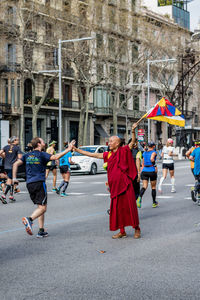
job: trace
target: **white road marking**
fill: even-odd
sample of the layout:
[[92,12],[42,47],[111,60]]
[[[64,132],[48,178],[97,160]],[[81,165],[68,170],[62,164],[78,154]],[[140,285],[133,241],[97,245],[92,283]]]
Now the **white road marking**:
[[186,185],[185,186],[191,187],[195,185],[193,184],[188,184]]
[[172,196],[158,196],[155,198],[166,199],[170,199],[175,197]]
[[76,193],[66,193],[69,195],[84,195],[84,193],[78,193],[74,192]]
[[105,182],[90,182],[90,184],[105,184]]
[[186,199],[191,200],[193,198],[189,197],[185,197],[187,198],[183,198]]
[[106,193],[101,193],[97,194],[92,194],[95,196],[110,196],[110,194]]

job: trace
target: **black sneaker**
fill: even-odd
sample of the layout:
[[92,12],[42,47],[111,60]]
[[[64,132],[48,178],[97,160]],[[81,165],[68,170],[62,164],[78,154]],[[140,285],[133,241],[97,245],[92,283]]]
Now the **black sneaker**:
[[7,204],[6,198],[3,194],[2,196],[1,194],[0,199],[3,204]]
[[43,238],[48,236],[48,232],[43,231],[39,231],[37,235],[37,238]]
[[57,195],[58,194],[60,194],[60,189],[58,187],[56,190]]

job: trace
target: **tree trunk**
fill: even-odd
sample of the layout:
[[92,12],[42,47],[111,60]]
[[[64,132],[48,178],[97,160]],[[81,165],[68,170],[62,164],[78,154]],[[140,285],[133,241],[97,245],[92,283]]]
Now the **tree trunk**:
[[25,147],[24,134],[25,129],[24,122],[24,78],[21,78],[21,86],[20,103],[20,143],[21,149],[23,152]]
[[33,138],[36,137],[37,137],[37,118],[38,110],[36,109],[32,109],[32,134]]
[[85,103],[86,107],[85,116],[84,133],[83,134],[83,145],[86,145],[87,143],[88,125],[88,117],[89,101],[89,88],[87,85],[86,90]]
[[115,96],[113,100],[113,135],[117,135],[118,134],[117,125],[118,120],[117,119],[117,97]]
[[78,146],[84,145],[83,144],[83,139],[84,123],[84,119],[85,109],[84,105],[83,96],[81,89],[81,88],[79,85],[77,88],[79,97],[80,105],[80,111],[79,122],[78,139]]

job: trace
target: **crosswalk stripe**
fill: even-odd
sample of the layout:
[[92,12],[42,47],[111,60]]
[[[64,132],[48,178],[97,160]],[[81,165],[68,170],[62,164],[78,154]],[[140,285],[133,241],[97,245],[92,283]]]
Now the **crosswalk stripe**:
[[94,194],[94,196],[110,196],[110,194],[106,193],[101,193],[97,194]]
[[193,184],[188,184],[186,185],[185,186],[191,187],[195,185]]
[[155,198],[166,199],[170,199],[175,197],[172,196],[158,196]]

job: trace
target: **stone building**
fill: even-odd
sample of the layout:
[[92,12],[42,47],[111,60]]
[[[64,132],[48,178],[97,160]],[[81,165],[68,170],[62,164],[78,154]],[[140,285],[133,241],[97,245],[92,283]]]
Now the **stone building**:
[[[49,83],[49,89],[44,101],[37,115],[37,134],[44,138],[47,142],[52,139],[58,140],[58,108],[59,88],[58,79],[54,73],[41,72],[45,70],[58,70],[58,41],[87,36],[91,36],[95,39],[85,45],[81,44],[62,44],[62,108],[63,140],[78,139],[78,131],[82,106],[80,90],[85,92],[85,88],[88,80],[90,89],[88,105],[87,144],[103,144],[107,142],[110,134],[115,133],[124,138],[128,139],[130,135],[132,122],[137,120],[147,111],[146,63],[147,59],[159,58],[167,55],[172,56],[177,55],[178,48],[177,43],[172,38],[167,47],[162,45],[168,32],[178,35],[182,46],[190,36],[190,32],[177,26],[167,17],[163,17],[141,6],[141,1],[131,0],[107,0],[103,1],[87,0],[39,0],[1,1],[0,24],[0,108],[3,113],[3,118],[10,121],[10,135],[17,135],[21,137],[22,144],[26,145],[32,137],[33,101],[35,93],[36,106],[44,95],[46,85]],[[152,82],[150,105],[154,104],[166,89],[160,80],[154,76],[155,82]],[[79,63],[82,63],[80,57],[88,57],[91,61],[89,79],[81,76],[75,55],[79,51]],[[165,139],[168,133],[166,126],[152,123],[151,138],[155,140],[161,138]],[[170,80],[170,91],[172,91],[177,81],[177,70],[174,66],[173,76]],[[151,68],[156,73],[156,67]],[[145,121],[141,126],[146,127]]]

